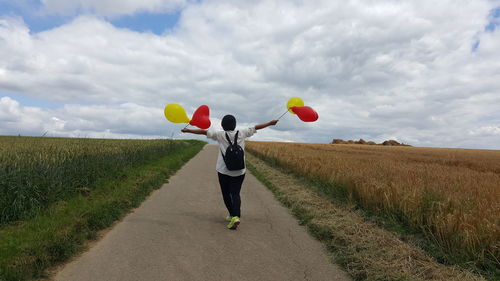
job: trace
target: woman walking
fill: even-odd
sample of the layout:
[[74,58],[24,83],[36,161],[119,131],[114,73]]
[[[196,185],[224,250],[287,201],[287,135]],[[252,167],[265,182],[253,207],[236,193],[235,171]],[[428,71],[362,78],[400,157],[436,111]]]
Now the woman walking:
[[223,131],[195,129],[183,129],[182,132],[187,133],[200,134],[205,135],[209,138],[219,142],[219,150],[216,168],[224,202],[229,214],[225,219],[229,222],[227,228],[235,230],[241,222],[241,212],[240,208],[241,204],[240,192],[242,184],[244,180],[246,170],[244,160],[244,153],[245,139],[250,137],[256,133],[256,131],[277,124],[278,120],[273,120],[266,123],[256,125],[252,127],[236,130],[236,120],[234,116],[230,115],[225,115],[221,123]]

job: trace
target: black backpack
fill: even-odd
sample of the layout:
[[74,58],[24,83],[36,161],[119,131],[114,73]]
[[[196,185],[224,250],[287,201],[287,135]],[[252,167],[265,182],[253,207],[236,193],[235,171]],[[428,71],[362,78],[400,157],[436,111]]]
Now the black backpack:
[[221,152],[222,156],[228,170],[233,171],[237,170],[241,170],[245,168],[244,153],[244,149],[243,151],[242,147],[237,144],[238,135],[239,131],[237,131],[234,139],[234,143],[232,142],[231,141],[227,133],[225,133],[226,138],[229,142],[229,146],[227,147],[225,155],[223,153],[221,149]]

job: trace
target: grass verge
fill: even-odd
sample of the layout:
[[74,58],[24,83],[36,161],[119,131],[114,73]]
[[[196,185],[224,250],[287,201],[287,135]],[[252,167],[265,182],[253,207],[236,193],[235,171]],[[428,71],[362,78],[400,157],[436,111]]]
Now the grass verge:
[[379,281],[400,280],[454,280],[458,281],[485,280],[483,277],[460,268],[441,264],[422,250],[406,242],[396,234],[382,228],[374,222],[364,216],[363,212],[359,210],[340,194],[331,194],[327,196],[323,193],[312,183],[290,175],[287,171],[272,166],[249,153],[247,157],[249,170],[265,185],[272,191],[280,202],[289,208],[301,224],[305,225],[312,235],[325,244],[337,263],[343,267],[355,280],[375,280]]
[[191,145],[179,149],[165,156],[138,167],[126,169],[118,174],[99,180],[92,191],[87,194],[74,197],[54,204],[34,218],[29,220],[9,225],[0,229],[0,281],[14,281],[29,280],[46,277],[45,270],[50,267],[62,263],[73,255],[83,250],[87,241],[95,239],[98,231],[109,226],[115,221],[121,218],[131,209],[138,206],[149,195],[152,190],[157,189],[165,182],[167,178],[201,150],[205,143],[200,141],[191,141]]

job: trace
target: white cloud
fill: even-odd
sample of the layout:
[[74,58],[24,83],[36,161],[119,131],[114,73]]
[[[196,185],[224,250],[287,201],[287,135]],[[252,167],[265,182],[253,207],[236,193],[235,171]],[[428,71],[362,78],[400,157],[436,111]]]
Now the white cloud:
[[69,104],[57,109],[45,109],[37,107],[24,107],[10,97],[1,97],[0,102],[0,134],[15,135],[42,135],[66,137],[84,137],[151,138],[170,137],[172,133],[178,138],[180,129],[175,126],[164,121],[161,108],[155,107],[146,107],[131,103],[115,105],[83,105]]
[[[39,136],[43,135],[57,137],[130,138],[192,138],[193,136],[180,133],[180,129],[183,125],[167,123],[161,115],[161,108],[148,108],[133,104],[123,104],[115,106],[90,106],[69,104],[57,109],[44,109],[36,107],[24,107],[17,101],[8,97],[1,97],[0,102],[0,135],[20,135]],[[282,132],[272,129],[260,131],[251,140],[282,141],[287,141],[293,136],[291,132]],[[212,118],[212,129],[221,129],[219,118]],[[238,123],[238,129],[255,125],[248,123]],[[199,139],[207,140],[204,136],[194,137]]]
[[[58,137],[82,137],[115,138],[192,138],[193,136],[180,133],[181,125],[168,124],[161,115],[161,108],[147,108],[132,103],[113,106],[90,106],[71,104],[66,105],[58,109],[44,109],[36,107],[24,107],[17,101],[8,97],[1,97],[0,102],[0,124],[1,122],[0,134],[11,135],[33,135],[38,136],[42,135]],[[259,131],[251,140],[270,141],[289,141],[294,137],[292,132],[283,132],[271,128]],[[211,117],[212,124],[211,129],[222,130],[219,118]],[[237,128],[254,127],[255,123],[240,123]],[[199,136],[198,139],[207,140],[204,136]]]
[[471,135],[476,136],[476,135],[481,136],[500,136],[500,127],[491,125],[493,126],[484,126],[477,129],[471,130],[469,132]]
[[[300,96],[321,115],[317,123],[303,124],[294,116],[285,116],[277,127],[258,134],[264,139],[327,142],[334,138],[364,139],[379,141],[392,137],[410,144],[432,146],[499,147],[499,135],[484,137],[471,133],[482,127],[499,126],[500,54],[500,31],[484,32],[494,2],[460,0],[426,1],[287,1],[283,0],[255,1],[214,0],[184,6],[179,24],[172,33],[161,36],[116,28],[102,19],[90,16],[81,16],[61,27],[33,35],[20,19],[0,18],[0,92],[13,92],[70,104],[57,118],[70,121],[64,125],[65,131],[90,130],[101,132],[111,129],[118,134],[157,135],[166,122],[161,115],[163,105],[172,102],[181,103],[190,114],[201,104],[210,105],[213,117],[220,118],[227,113],[234,113],[242,124],[254,124],[275,118],[281,114],[288,97]],[[123,6],[109,5],[110,1],[102,1],[102,14],[119,14],[139,2],[124,2]],[[139,124],[121,117],[120,112],[134,112],[134,120],[148,120],[150,127],[146,131]],[[162,1],[144,1],[145,5],[161,5]],[[480,40],[479,48],[473,52],[472,47],[476,40]],[[71,8],[82,4],[77,1],[68,1]],[[92,9],[97,10],[96,2],[86,2]],[[147,110],[158,110],[154,118]],[[47,7],[58,2],[46,1]],[[84,102],[100,106],[83,106]],[[112,6],[114,11],[104,9]]]
[[8,97],[2,97],[0,100],[0,134],[18,135],[25,132],[29,132],[29,135],[42,135],[44,131],[44,120],[50,118],[48,114],[39,108],[31,107],[23,107],[16,101]]

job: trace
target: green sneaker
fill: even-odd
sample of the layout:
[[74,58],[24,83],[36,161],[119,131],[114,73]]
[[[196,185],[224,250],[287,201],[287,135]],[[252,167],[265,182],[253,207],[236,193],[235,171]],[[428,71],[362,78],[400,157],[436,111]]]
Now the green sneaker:
[[226,217],[226,221],[230,222],[232,218],[233,217],[229,215]]
[[235,230],[238,226],[240,223],[240,218],[237,216],[233,217],[232,218],[228,225],[227,226],[228,230],[229,229]]

